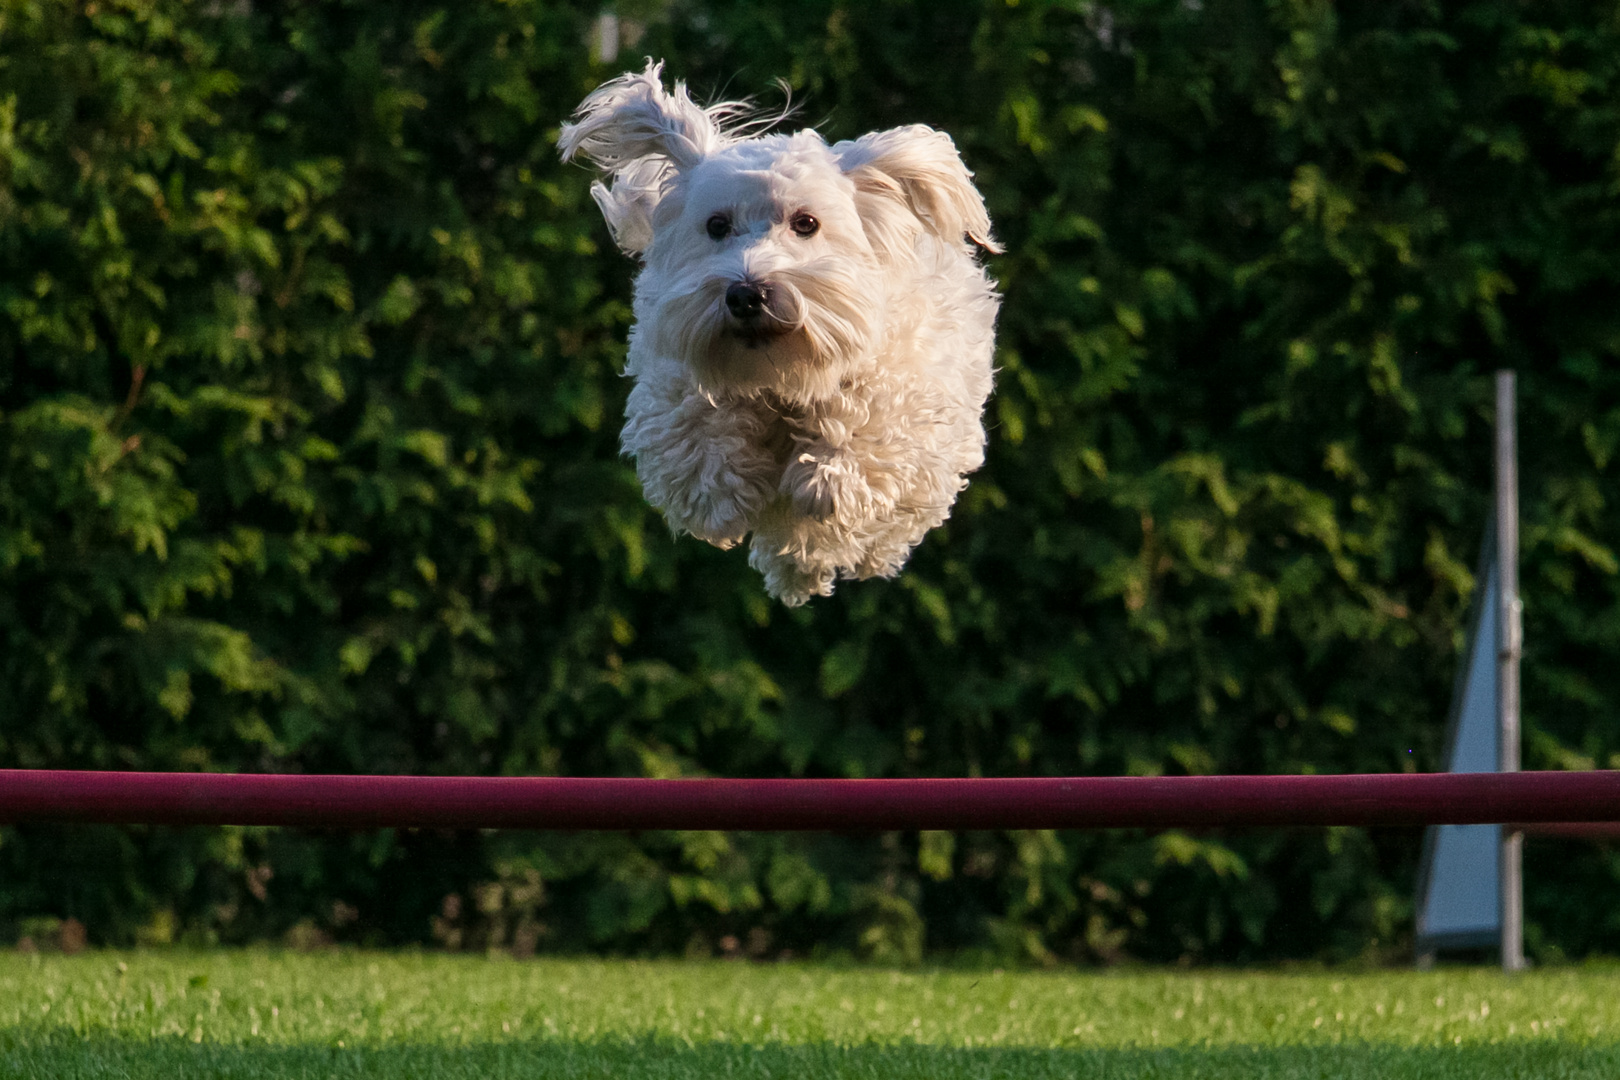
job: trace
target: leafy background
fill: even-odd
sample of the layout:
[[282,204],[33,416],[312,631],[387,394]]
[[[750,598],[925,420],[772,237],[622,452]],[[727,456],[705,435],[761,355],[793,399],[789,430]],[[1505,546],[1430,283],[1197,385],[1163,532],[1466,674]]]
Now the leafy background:
[[[0,14],[0,766],[133,769],[686,776],[893,776],[1347,772],[1434,769],[1488,501],[1492,371],[1519,372],[1527,768],[1620,765],[1617,457],[1620,447],[1620,10],[1613,2],[1193,0],[971,2],[652,0],[621,5],[622,55],[592,55],[595,4],[4,0]],[[630,275],[587,196],[588,173],[556,161],[556,128],[591,87],[654,54],[702,94],[778,96],[778,76],[830,139],[913,121],[949,130],[977,175],[1008,253],[990,262],[1004,292],[989,463],[897,581],[854,583],[796,612],[769,604],[741,556],[670,537],[615,450]],[[893,963],[954,954],[1025,962],[1407,957],[1418,835],[1409,830],[828,835],[367,833],[29,827],[0,828],[0,939],[82,924],[93,942],[337,941],[610,953],[853,954]],[[1620,949],[1620,860],[1610,848],[1537,839],[1527,853],[1529,951],[1541,960]]]

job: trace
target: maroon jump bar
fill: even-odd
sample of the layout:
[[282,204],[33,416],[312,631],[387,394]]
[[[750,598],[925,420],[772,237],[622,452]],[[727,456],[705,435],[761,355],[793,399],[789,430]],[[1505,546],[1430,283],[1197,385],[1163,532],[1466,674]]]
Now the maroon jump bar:
[[184,825],[262,825],[331,828],[419,827],[572,830],[648,830],[835,831],[1264,826],[1343,826],[1620,821],[1620,771],[1131,778],[889,779],[884,780],[532,778],[110,772],[0,769],[0,823],[46,822]]

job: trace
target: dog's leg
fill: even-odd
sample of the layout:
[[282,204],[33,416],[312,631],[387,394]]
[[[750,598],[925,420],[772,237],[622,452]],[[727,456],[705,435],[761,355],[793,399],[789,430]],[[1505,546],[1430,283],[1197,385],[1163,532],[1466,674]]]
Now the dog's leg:
[[797,445],[784,473],[780,488],[792,498],[795,511],[804,517],[820,522],[833,522],[851,525],[871,517],[873,510],[873,497],[853,456],[820,441]]
[[780,490],[791,498],[795,512],[805,518],[851,531],[888,513],[903,489],[903,481],[882,444],[885,434],[867,418],[847,415],[845,410],[833,410],[824,405],[802,419],[780,483]]
[[647,500],[663,512],[672,529],[686,532],[722,548],[732,548],[753,528],[763,507],[775,496],[777,463],[769,441],[775,416],[752,399],[716,399],[678,381],[643,378],[630,393],[621,445],[633,457]]
[[895,575],[924,534],[944,521],[965,482],[963,475],[982,462],[982,436],[978,425],[979,397],[947,394],[935,383],[891,372],[858,382],[837,402],[819,402],[794,419],[797,440],[781,484],[802,524],[796,555],[801,565],[835,563],[840,576],[857,578],[888,577]]

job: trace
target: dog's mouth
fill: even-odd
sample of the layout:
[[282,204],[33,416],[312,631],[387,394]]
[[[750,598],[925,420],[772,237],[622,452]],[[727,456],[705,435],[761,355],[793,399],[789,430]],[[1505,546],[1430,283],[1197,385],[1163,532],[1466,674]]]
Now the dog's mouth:
[[779,322],[759,322],[735,323],[727,327],[727,334],[751,349],[759,349],[774,342],[791,332],[791,328]]

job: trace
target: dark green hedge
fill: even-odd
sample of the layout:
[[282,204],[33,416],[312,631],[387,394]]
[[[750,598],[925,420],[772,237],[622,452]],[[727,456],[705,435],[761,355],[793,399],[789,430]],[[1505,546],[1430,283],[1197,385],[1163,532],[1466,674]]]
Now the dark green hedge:
[[[1433,768],[1488,500],[1491,371],[1512,366],[1521,380],[1527,766],[1591,768],[1620,764],[1620,491],[1620,11],[1614,3],[1045,2],[625,3],[626,53],[604,65],[588,52],[594,5],[16,0],[0,15],[0,765],[34,767],[682,776],[1283,773]],[[705,94],[774,93],[780,75],[829,137],[919,120],[950,131],[978,176],[1008,253],[990,264],[1006,293],[988,465],[898,581],[851,584],[797,612],[770,605],[741,556],[670,538],[615,451],[629,277],[586,193],[588,173],[556,162],[556,129],[585,93],[650,52]],[[28,828],[0,829],[0,935],[76,916],[97,940],[339,940],[630,952],[842,949],[894,960],[931,950],[1092,959],[1397,955],[1411,933],[1412,831],[830,836],[373,834]],[[1535,840],[1529,854],[1531,951],[1544,956],[1620,949],[1620,864],[1607,850]]]

